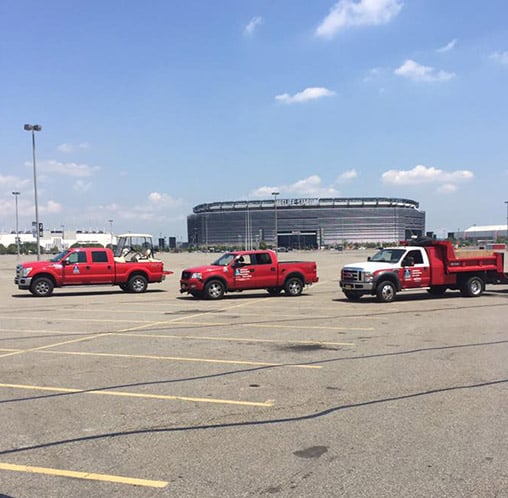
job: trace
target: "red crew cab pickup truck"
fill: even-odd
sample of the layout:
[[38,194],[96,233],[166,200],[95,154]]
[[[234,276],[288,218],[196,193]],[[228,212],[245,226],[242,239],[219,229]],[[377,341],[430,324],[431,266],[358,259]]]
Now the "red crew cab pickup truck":
[[391,302],[398,291],[413,289],[427,289],[432,295],[443,295],[447,289],[459,290],[464,297],[476,297],[484,293],[486,283],[508,283],[508,262],[504,251],[462,251],[456,254],[450,241],[427,240],[421,242],[420,246],[408,245],[381,249],[365,262],[348,264],[341,269],[340,286],[348,300],[358,300],[363,295],[375,295],[380,302]]
[[309,285],[318,281],[316,262],[279,262],[275,252],[270,250],[255,250],[251,251],[237,251],[227,252],[210,265],[186,269],[181,273],[180,292],[190,294],[196,298],[219,299],[227,292],[257,289],[265,289],[272,295],[278,295],[283,289],[288,296],[297,296],[301,294],[305,285]]
[[127,260],[123,257],[115,257],[112,251],[106,248],[75,248],[63,251],[48,261],[35,261],[18,264],[16,270],[15,284],[21,289],[27,289],[36,297],[47,297],[51,295],[55,287],[75,285],[118,285],[122,290],[136,293],[145,292],[148,283],[160,282],[165,279],[165,276],[172,273],[164,270],[162,261],[156,260],[149,256],[144,258],[141,254],[132,260]]

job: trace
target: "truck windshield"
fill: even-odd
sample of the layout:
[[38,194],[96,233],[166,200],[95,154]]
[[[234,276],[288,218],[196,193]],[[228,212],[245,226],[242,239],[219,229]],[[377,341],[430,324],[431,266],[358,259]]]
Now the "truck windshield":
[[369,261],[378,262],[395,263],[399,261],[402,256],[406,251],[405,249],[383,249],[379,251],[369,259],[371,260]]
[[221,266],[227,266],[232,262],[235,257],[235,255],[230,253],[226,253],[223,255],[218,259],[214,262],[213,261],[212,265]]
[[63,251],[52,258],[51,257],[50,262],[58,262],[64,258],[67,254],[69,251],[70,250],[67,250]]

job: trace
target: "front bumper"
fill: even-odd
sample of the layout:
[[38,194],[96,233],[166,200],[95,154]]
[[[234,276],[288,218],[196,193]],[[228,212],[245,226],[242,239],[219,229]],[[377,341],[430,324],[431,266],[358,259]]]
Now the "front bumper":
[[180,293],[200,292],[203,290],[204,286],[202,281],[200,280],[194,279],[190,279],[188,280],[180,280]]
[[373,291],[374,287],[373,283],[355,282],[344,281],[340,281],[339,284],[340,288],[345,291],[346,290],[358,291],[367,293],[371,293]]
[[30,277],[15,277],[14,282],[18,287],[20,289],[29,289],[31,284],[32,278]]

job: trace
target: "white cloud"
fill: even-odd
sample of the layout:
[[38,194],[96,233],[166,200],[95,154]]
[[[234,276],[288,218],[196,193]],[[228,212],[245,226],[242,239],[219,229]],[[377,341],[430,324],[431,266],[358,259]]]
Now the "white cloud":
[[291,95],[287,93],[282,94],[275,97],[276,100],[287,104],[299,103],[319,99],[325,97],[329,97],[335,95],[335,92],[322,87],[310,87],[305,89],[301,92]]
[[249,194],[253,196],[265,198],[271,198],[273,192],[278,192],[283,196],[292,196],[327,197],[331,197],[339,195],[339,193],[333,186],[329,187],[323,186],[321,178],[317,175],[313,175],[301,180],[299,180],[289,185],[271,186],[264,186],[257,189]]
[[[42,171],[56,173],[69,176],[78,177],[88,177],[93,175],[97,171],[101,169],[96,166],[92,166],[85,164],[80,164],[72,162],[66,163],[53,160],[49,160],[47,161],[42,161],[37,163],[37,167]],[[31,165],[31,163],[24,163],[27,165]]]
[[458,170],[449,172],[433,167],[429,167],[422,165],[418,165],[410,170],[391,170],[387,171],[382,174],[382,180],[384,184],[395,185],[410,185],[433,184],[439,184],[438,191],[442,193],[451,193],[457,190],[457,183],[460,183],[471,180],[475,177],[472,171],[466,170]]
[[447,81],[455,77],[455,74],[439,70],[429,66],[422,65],[410,59],[408,59],[398,68],[393,72],[397,75],[414,81],[423,82],[442,82]]
[[39,211],[40,209],[41,214],[53,214],[62,212],[62,205],[59,203],[51,200],[44,204],[39,206]]
[[403,3],[399,0],[341,0],[331,8],[330,12],[321,23],[316,30],[316,36],[330,39],[336,35],[339,31],[352,26],[360,26],[379,25],[386,24],[398,15],[403,7]]
[[453,39],[447,44],[437,49],[436,52],[440,53],[444,53],[450,51],[456,46],[457,40],[458,39]]
[[250,36],[252,36],[257,29],[262,23],[263,22],[263,18],[259,16],[254,16],[256,17],[251,18],[247,25],[245,26],[244,30],[244,34]]
[[504,65],[508,65],[508,51],[503,51],[505,52],[496,52],[492,53],[489,57],[491,59]]
[[19,177],[11,175],[0,175],[0,187],[9,190],[13,189],[20,190],[31,186],[31,181],[28,179],[23,179]]
[[73,189],[78,192],[88,192],[92,184],[91,182],[86,182],[80,179],[75,182],[73,186]]
[[351,169],[346,171],[339,175],[337,179],[337,183],[340,184],[346,183],[351,181],[357,177],[358,175],[355,169]]
[[66,153],[73,152],[77,150],[80,150],[87,149],[91,146],[87,143],[81,143],[76,145],[70,144],[65,144],[65,143],[58,146],[57,145],[57,150],[60,152]]
[[148,199],[153,209],[164,209],[164,208],[180,206],[181,204],[181,200],[173,198],[171,195],[165,193],[153,192],[149,194]]

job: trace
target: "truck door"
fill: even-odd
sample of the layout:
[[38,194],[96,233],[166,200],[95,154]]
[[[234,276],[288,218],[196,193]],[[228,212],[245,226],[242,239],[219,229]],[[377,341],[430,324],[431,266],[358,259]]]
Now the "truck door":
[[106,250],[96,249],[91,249],[91,255],[92,263],[90,266],[88,282],[93,284],[102,283],[108,284],[113,283],[115,275],[114,274],[114,263],[108,260],[108,253]]
[[84,251],[75,251],[65,258],[63,266],[63,285],[74,285],[87,283],[88,273],[87,267],[89,267],[87,260],[87,253]]
[[399,276],[403,288],[415,288],[428,287],[430,284],[430,267],[427,255],[422,249],[413,249],[408,251],[401,262],[401,267]]
[[235,289],[244,289],[265,288],[275,286],[277,278],[277,266],[272,261],[269,253],[263,253],[257,254],[243,254],[233,265],[235,285]]

